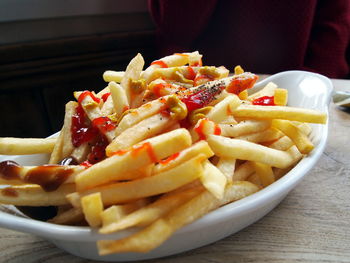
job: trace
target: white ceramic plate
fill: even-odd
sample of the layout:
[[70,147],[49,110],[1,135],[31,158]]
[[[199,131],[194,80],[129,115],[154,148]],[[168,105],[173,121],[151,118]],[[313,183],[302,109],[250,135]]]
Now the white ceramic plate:
[[[199,220],[181,229],[162,245],[149,253],[127,253],[104,256],[99,256],[96,247],[95,240],[106,239],[106,236],[102,236],[87,227],[62,226],[13,215],[0,211],[0,226],[19,231],[31,233],[47,239],[52,242],[58,247],[72,254],[88,259],[108,261],[126,261],[156,258],[167,256],[200,247],[209,244],[232,234],[257,221],[274,208],[300,181],[315,164],[324,150],[328,133],[328,124],[326,125],[313,125],[312,140],[316,147],[310,154],[302,160],[287,174],[276,182],[262,190],[250,196],[238,201],[224,206],[208,214]],[[288,89],[289,95],[289,106],[309,108],[328,113],[328,107],[332,90],[332,85],[329,79],[321,75],[302,71],[287,71],[272,76],[256,84],[254,89],[258,89],[272,81],[282,88]],[[31,156],[0,156],[0,161],[7,159],[13,159],[17,162],[24,165],[36,165],[45,163],[48,157],[44,155],[33,155]],[[125,236],[135,231],[135,228],[112,235],[107,236],[115,239]]]

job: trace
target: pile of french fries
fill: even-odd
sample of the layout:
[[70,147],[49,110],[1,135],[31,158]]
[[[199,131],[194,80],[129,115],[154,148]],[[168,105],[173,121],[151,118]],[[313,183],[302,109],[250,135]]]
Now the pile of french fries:
[[[311,128],[308,123],[326,123],[327,117],[324,113],[308,109],[287,107],[288,91],[270,82],[258,92],[250,94],[249,90],[257,80],[257,76],[237,66],[232,73],[224,67],[202,66],[202,55],[197,52],[170,55],[155,61],[145,69],[143,57],[139,54],[132,59],[124,72],[106,71],[102,77],[109,85],[97,93],[90,91],[74,91],[75,101],[67,102],[63,126],[57,138],[39,139],[0,138],[0,154],[11,155],[50,153],[49,164],[38,166],[22,166],[12,161],[0,162],[0,184],[8,186],[0,190],[0,203],[21,206],[57,206],[57,215],[48,222],[59,224],[82,225],[87,224],[103,234],[108,234],[138,226],[140,231],[118,240],[103,240],[96,242],[101,255],[123,252],[147,252],[159,246],[177,230],[219,207],[250,195],[271,184],[288,172],[302,158],[313,150],[313,144],[309,138]],[[270,100],[268,105],[263,100]]]

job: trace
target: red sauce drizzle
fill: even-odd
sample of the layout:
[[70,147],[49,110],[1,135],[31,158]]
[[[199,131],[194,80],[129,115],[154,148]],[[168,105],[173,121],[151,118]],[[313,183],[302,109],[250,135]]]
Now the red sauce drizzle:
[[152,90],[154,94],[158,97],[164,96],[162,95],[162,91],[165,87],[165,84],[164,83],[160,83],[155,85],[154,86]]
[[157,65],[161,68],[168,68],[168,66],[164,61],[160,60],[155,60],[157,61],[154,61],[150,64],[153,65]]
[[253,100],[252,103],[254,105],[271,106],[275,106],[274,100],[274,96],[264,96]]
[[141,145],[136,147],[133,147],[133,149],[131,153],[131,155],[135,157],[136,156],[141,152],[139,151],[146,151],[149,157],[152,162],[157,162],[158,160],[158,159],[155,154],[152,145],[148,142],[146,142]]
[[160,110],[160,114],[164,117],[166,118],[170,117],[170,113],[169,109],[165,109],[161,111]]
[[93,127],[92,127],[86,123],[86,116],[84,111],[82,107],[80,105],[76,107],[76,112],[73,114],[72,119],[71,131],[72,137],[72,143],[74,147],[77,147],[86,142],[88,142],[92,140],[97,136],[99,132],[97,128]]
[[206,89],[202,90],[190,95],[186,96],[181,99],[181,101],[185,103],[188,111],[191,111],[204,107],[214,100],[216,95],[219,94],[224,87],[217,87],[217,89]]
[[159,100],[161,103],[166,104],[166,102],[167,102],[165,98],[161,97],[163,98],[160,98]]
[[16,162],[9,160],[7,160],[0,163],[0,177],[6,180],[20,179],[19,172],[20,174],[21,168]]
[[202,119],[199,124],[198,127],[195,127],[194,130],[198,135],[199,136],[199,140],[205,140],[206,138],[206,136],[203,131],[204,130],[205,122],[209,121],[207,120],[209,119]]
[[245,75],[243,76],[239,76],[233,79],[227,87],[226,90],[231,93],[233,93],[237,95],[243,91],[247,89],[249,89],[253,87],[259,76],[251,74],[253,75],[249,76]]
[[[206,140],[207,137],[206,136],[204,132],[205,123],[209,121],[209,120],[205,118],[205,119],[200,120],[198,127],[195,127],[194,130],[198,135],[199,136],[199,140]],[[214,130],[213,134],[216,135],[220,135],[221,133],[221,129],[216,123],[214,126]]]
[[214,129],[214,135],[220,135],[221,133],[221,127],[220,129],[219,125],[215,124]]
[[188,73],[187,79],[194,80],[196,78],[196,74],[192,67],[190,66],[189,65],[187,69]]
[[88,91],[83,91],[78,98],[78,102],[80,103],[86,98],[84,97],[90,96],[95,102],[99,103],[100,101],[100,99],[95,96],[94,95],[92,92]]
[[37,184],[41,186],[46,192],[54,191],[60,187],[68,178],[72,174],[74,170],[73,169],[58,165],[42,165],[44,166],[39,166],[32,169],[25,175],[24,181],[28,183]]
[[191,66],[196,66],[200,67],[203,66],[202,58],[199,58],[201,59],[197,62],[192,64]]
[[93,164],[92,165],[89,161],[85,161],[81,163],[80,164],[80,165],[85,167],[86,169],[92,166]]
[[179,151],[178,153],[175,153],[167,158],[163,160],[160,160],[159,163],[163,165],[167,164],[178,157],[180,155]]
[[108,93],[106,93],[101,96],[103,97],[101,97],[104,102],[106,102],[106,101],[111,94],[110,92]]
[[185,119],[179,121],[180,127],[183,128],[189,129],[192,125],[188,119],[189,118],[185,118]]
[[126,150],[119,150],[115,152],[111,155],[116,155],[121,156],[129,152]]
[[116,128],[116,126],[108,117],[104,116],[96,118],[92,121],[93,128],[94,127],[100,129],[98,130],[104,134],[107,132],[111,131]]
[[18,192],[14,189],[12,187],[8,187],[1,190],[1,191],[3,195],[10,197],[18,197]]
[[109,143],[106,137],[102,135],[100,135],[94,145],[92,146],[91,151],[88,156],[87,159],[87,160],[90,164],[94,164],[106,158],[105,150],[107,146]]

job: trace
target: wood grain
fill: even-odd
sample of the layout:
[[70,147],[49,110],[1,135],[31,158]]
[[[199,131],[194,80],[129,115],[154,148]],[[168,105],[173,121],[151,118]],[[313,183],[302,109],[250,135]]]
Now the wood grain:
[[[330,134],[327,147],[316,167],[305,178],[287,197],[282,203],[266,216],[254,224],[236,234],[210,245],[171,257],[147,261],[151,263],[198,262],[332,262],[350,262],[350,167],[349,163],[350,157],[349,145],[350,117],[349,111],[339,109],[331,103],[330,110]],[[68,262],[74,263],[81,262],[94,262],[69,255],[43,239],[28,234],[15,232],[5,229],[0,229],[0,244],[1,262],[16,263],[45,262],[49,263]],[[333,81],[337,90],[345,90],[350,88],[350,81]]]

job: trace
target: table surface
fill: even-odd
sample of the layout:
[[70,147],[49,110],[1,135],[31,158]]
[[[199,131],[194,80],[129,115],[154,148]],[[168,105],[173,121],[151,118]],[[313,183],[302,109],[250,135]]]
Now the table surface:
[[[331,103],[330,108],[330,133],[327,147],[318,163],[300,184],[270,213],[254,224],[235,234],[213,244],[171,257],[147,261],[151,263],[182,262],[282,262],[350,262],[350,167],[349,163],[350,157],[349,145],[347,141],[350,129],[350,110],[340,109]],[[68,254],[41,238],[29,234],[16,232],[0,228],[0,262],[15,263],[45,262],[49,263],[66,262],[92,262]],[[350,80],[332,80],[336,90],[350,90]]]

